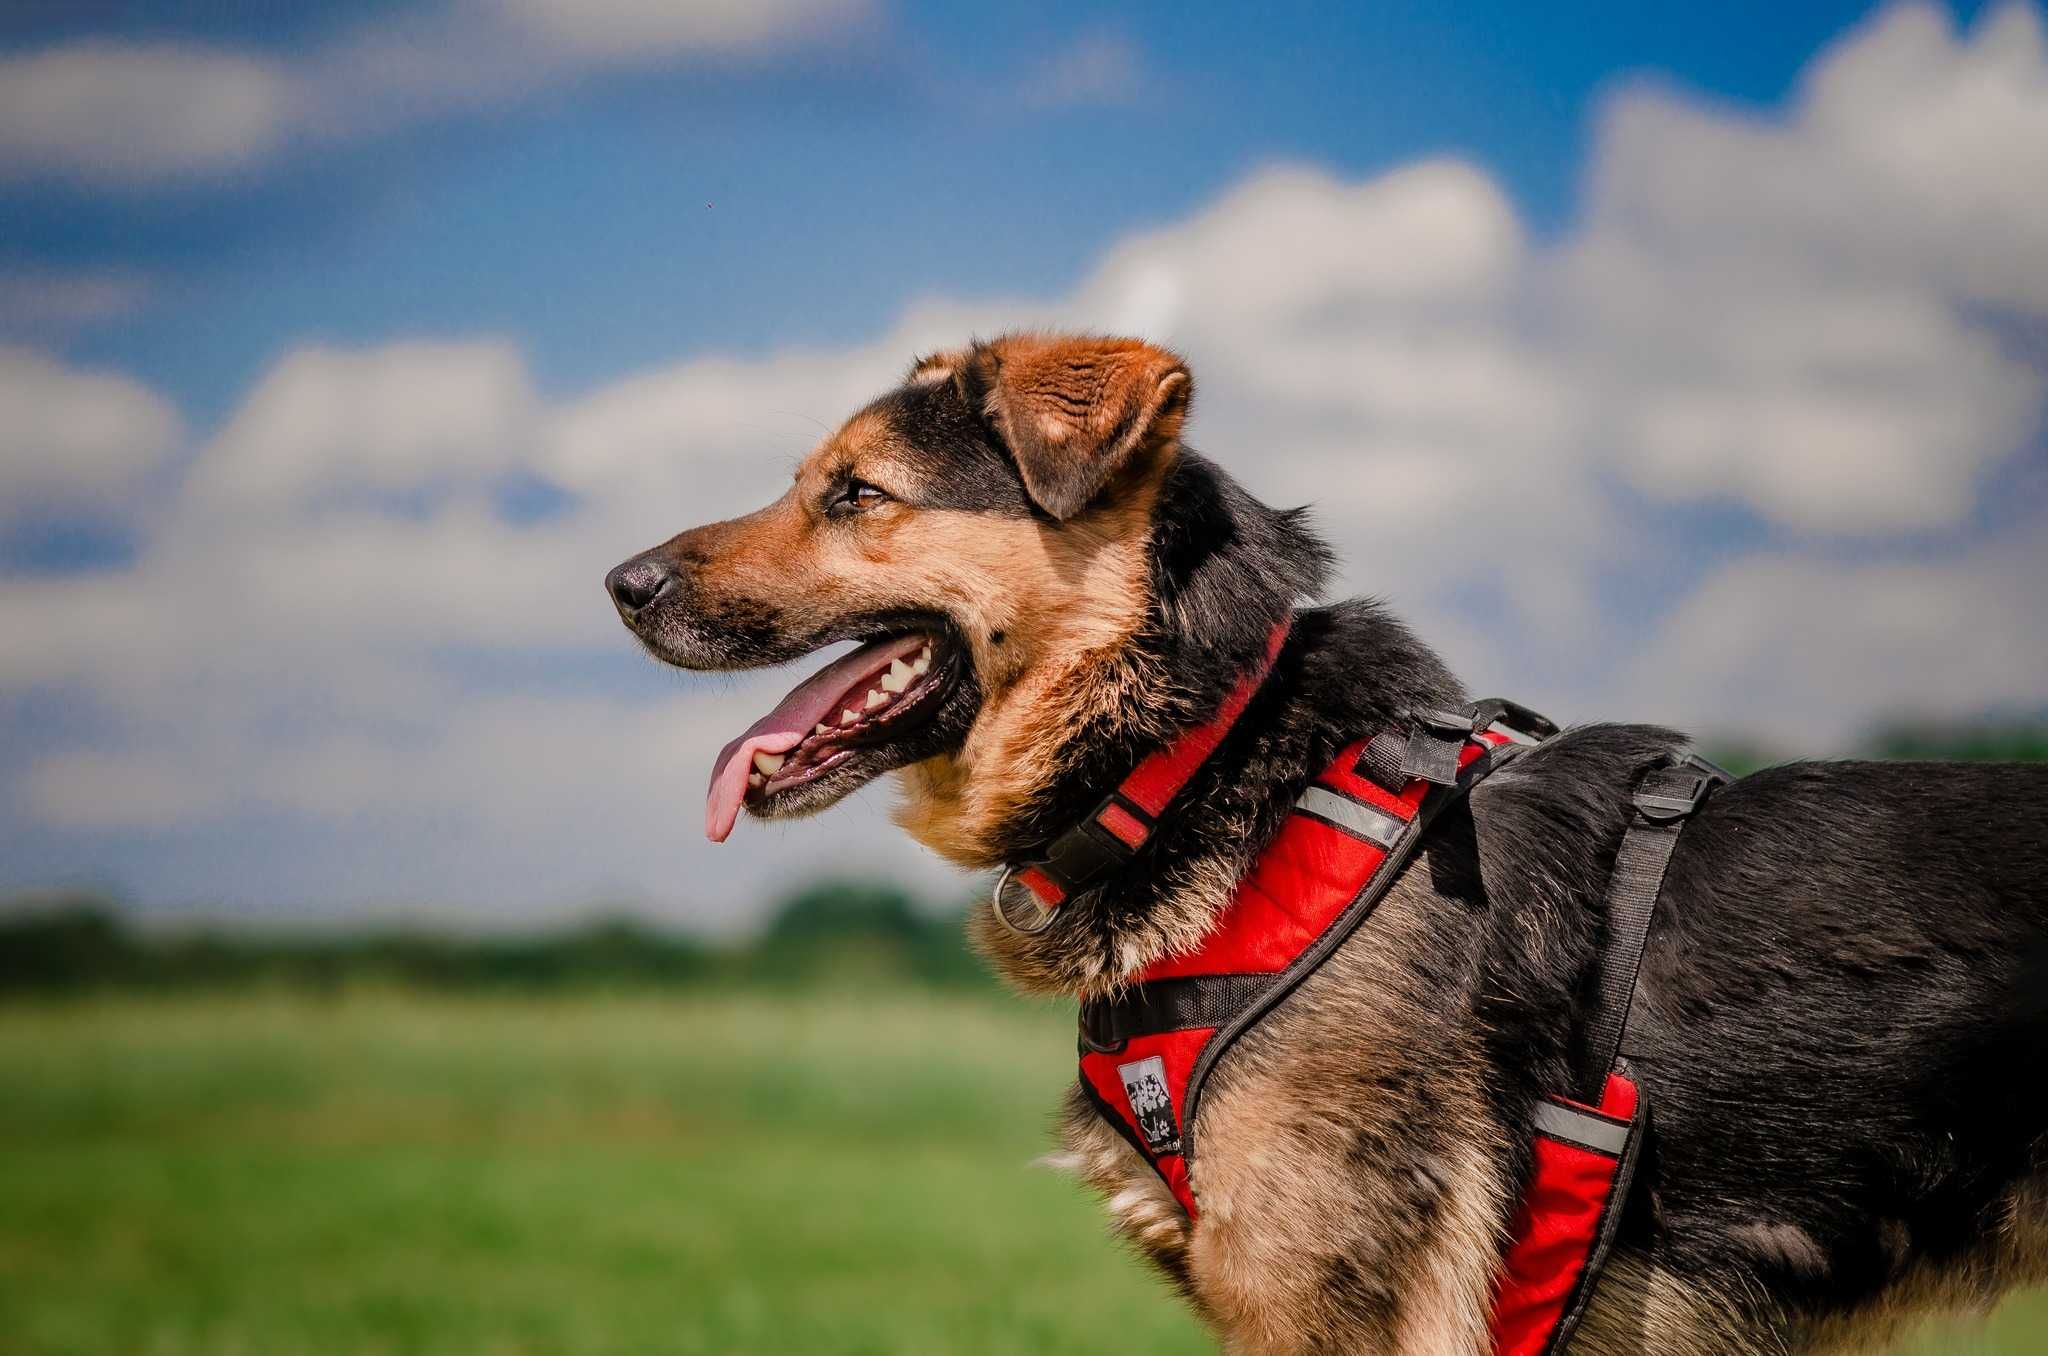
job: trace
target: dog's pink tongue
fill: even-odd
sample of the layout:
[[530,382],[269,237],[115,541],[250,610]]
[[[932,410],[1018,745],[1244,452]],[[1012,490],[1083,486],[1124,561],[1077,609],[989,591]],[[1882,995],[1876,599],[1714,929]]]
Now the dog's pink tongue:
[[900,655],[916,651],[923,643],[922,637],[910,636],[873,642],[860,647],[816,673],[785,696],[773,710],[724,747],[714,764],[707,796],[705,831],[710,841],[723,842],[734,827],[746,791],[755,753],[782,754],[797,746],[816,725],[839,713],[834,708],[850,688]]

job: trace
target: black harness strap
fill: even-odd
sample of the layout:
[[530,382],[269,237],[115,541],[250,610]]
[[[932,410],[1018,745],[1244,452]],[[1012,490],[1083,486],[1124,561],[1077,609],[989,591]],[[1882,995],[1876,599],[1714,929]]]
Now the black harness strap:
[[1221,1026],[1273,987],[1276,977],[1271,974],[1224,974],[1193,976],[1156,980],[1127,988],[1115,996],[1084,1003],[1081,1012],[1081,1042],[1084,1048],[1103,1053],[1120,1053],[1131,1038],[1178,1030]]
[[1670,764],[1650,769],[1635,788],[1632,817],[1620,844],[1606,898],[1605,926],[1591,1016],[1576,1047],[1573,1073],[1574,1097],[1597,1106],[1607,1073],[1615,1066],[1627,1028],[1648,933],[1669,862],[1685,824],[1713,790],[1732,779],[1730,773],[1690,753]]

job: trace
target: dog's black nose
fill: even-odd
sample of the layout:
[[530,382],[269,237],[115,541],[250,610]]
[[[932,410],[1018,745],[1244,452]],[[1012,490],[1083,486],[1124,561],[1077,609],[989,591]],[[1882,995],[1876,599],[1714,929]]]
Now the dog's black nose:
[[607,588],[620,612],[629,618],[649,605],[676,583],[679,575],[670,564],[652,555],[642,555],[629,560],[613,569],[606,578]]

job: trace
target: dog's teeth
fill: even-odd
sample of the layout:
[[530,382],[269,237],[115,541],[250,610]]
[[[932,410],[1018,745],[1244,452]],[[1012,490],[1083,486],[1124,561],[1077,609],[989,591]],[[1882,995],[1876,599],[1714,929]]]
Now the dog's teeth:
[[860,713],[853,708],[846,708],[842,710],[841,725],[850,725],[860,720]]
[[748,782],[751,787],[759,788],[765,785],[765,779],[762,774],[755,772],[749,774]]
[[764,776],[772,776],[782,768],[786,760],[783,755],[757,751],[753,756],[754,767]]
[[923,652],[910,667],[911,673],[915,676],[923,676],[930,668],[930,658],[929,647]]
[[831,727],[821,722],[815,726],[813,733],[814,735],[830,733]]
[[914,671],[899,658],[893,660],[888,672],[880,679],[880,686],[885,690],[892,693],[901,693],[911,682]]
[[926,643],[922,648],[919,655],[919,660],[928,663],[932,656],[932,647],[930,643]]
[[879,688],[868,691],[865,706],[868,711],[887,703],[887,696]]

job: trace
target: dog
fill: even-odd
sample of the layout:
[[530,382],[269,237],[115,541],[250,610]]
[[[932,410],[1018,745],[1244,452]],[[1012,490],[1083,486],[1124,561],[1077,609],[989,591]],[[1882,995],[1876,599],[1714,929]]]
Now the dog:
[[[896,821],[919,842],[970,871],[1028,861],[1095,807],[1141,759],[1209,717],[1292,618],[1265,680],[1134,856],[1029,934],[976,914],[972,940],[1023,991],[1101,1001],[1147,966],[1199,945],[1309,779],[1356,739],[1466,698],[1446,664],[1378,602],[1317,603],[1333,560],[1302,510],[1272,510],[1181,440],[1194,385],[1178,355],[1136,339],[1020,332],[929,357],[810,452],[782,497],[748,516],[691,529],[613,569],[606,586],[623,621],[655,657],[690,670],[735,670],[790,663],[836,642],[859,642],[722,750],[707,795],[707,834],[722,841],[742,813],[765,819],[813,814],[886,772],[900,782]],[[1642,963],[1626,1051],[1654,1110],[1636,1179],[1571,1351],[1589,1356],[1872,1350],[1929,1310],[1977,1307],[2048,1272],[2048,1081],[2038,1067],[2048,1010],[2048,767],[1805,761],[1744,776],[1708,800],[1676,844]],[[1196,1218],[1077,1088],[1065,1111],[1063,1160],[1106,1197],[1117,1230],[1166,1276],[1233,1352],[1482,1353],[1539,1097],[1563,1081],[1600,939],[1602,902],[1639,776],[1686,746],[1664,728],[1603,723],[1566,730],[1505,765],[1444,813],[1364,925],[1220,1060],[1201,1102]]]

